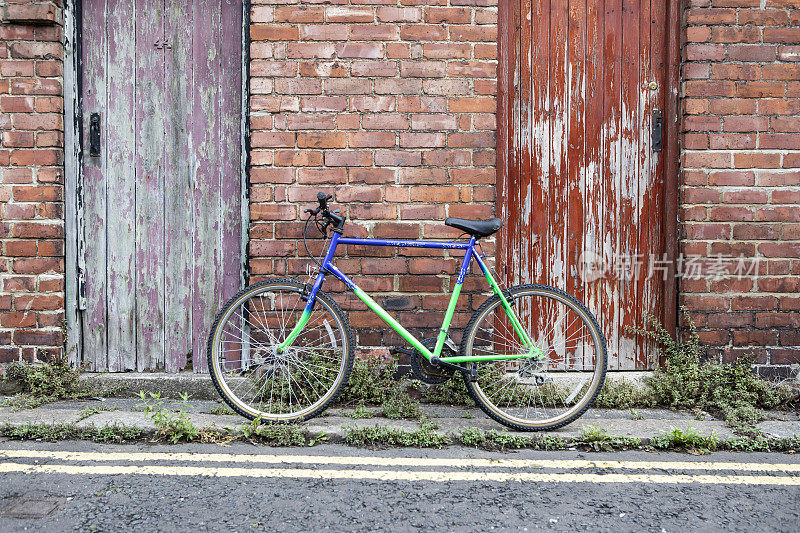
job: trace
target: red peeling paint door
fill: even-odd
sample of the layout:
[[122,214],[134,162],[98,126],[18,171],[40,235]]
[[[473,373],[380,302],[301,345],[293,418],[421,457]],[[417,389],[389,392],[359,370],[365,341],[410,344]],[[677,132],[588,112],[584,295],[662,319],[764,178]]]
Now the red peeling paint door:
[[664,199],[664,160],[653,141],[656,116],[664,110],[666,71],[666,2],[659,0],[506,0],[500,6],[500,106],[498,120],[498,181],[499,213],[508,222],[501,234],[498,261],[509,283],[545,283],[564,289],[588,305],[602,326],[608,341],[609,369],[638,370],[653,368],[657,362],[655,349],[626,329],[643,323],[646,314],[663,317],[665,275],[663,217]]
[[86,287],[82,304],[82,359],[90,370],[102,371],[206,369],[205,343],[215,312],[240,287],[242,228],[241,202],[242,0],[118,0],[82,0],[82,200],[83,232],[81,272]]

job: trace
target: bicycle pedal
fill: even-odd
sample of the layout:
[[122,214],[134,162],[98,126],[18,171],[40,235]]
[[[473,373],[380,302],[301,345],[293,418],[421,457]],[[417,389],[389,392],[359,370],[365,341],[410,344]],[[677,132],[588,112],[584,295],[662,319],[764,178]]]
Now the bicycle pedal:
[[392,355],[404,354],[409,356],[415,354],[413,353],[417,353],[413,350],[405,347],[392,347],[394,348],[390,348],[389,353]]

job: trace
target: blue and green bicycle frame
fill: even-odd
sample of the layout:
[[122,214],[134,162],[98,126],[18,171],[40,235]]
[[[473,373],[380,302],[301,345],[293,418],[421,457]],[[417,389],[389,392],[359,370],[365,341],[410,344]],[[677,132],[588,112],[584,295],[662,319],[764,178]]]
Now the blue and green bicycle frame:
[[[472,236],[468,242],[447,242],[404,240],[363,239],[342,237],[339,232],[334,231],[319,272],[309,292],[305,307],[296,325],[286,338],[277,348],[278,353],[285,351],[302,332],[310,317],[316,301],[316,296],[327,274],[332,274],[346,285],[362,301],[385,322],[400,335],[415,349],[427,359],[451,364],[487,361],[499,361],[531,358],[542,359],[544,355],[539,348],[535,347],[520,322],[507,298],[485,264],[485,255],[478,253],[475,249],[476,239]],[[353,281],[333,264],[332,259],[339,244],[460,250],[465,250],[465,255],[433,351],[428,349]],[[510,323],[524,348],[520,353],[476,356],[464,355],[440,357],[446,341],[448,332],[465,277],[473,259],[477,262],[493,291],[499,298]]]

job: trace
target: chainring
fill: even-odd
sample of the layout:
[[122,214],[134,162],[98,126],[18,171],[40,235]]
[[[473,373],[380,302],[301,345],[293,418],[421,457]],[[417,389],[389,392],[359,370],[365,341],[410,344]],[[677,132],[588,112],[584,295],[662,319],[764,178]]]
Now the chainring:
[[[410,365],[415,377],[426,384],[436,385],[444,383],[450,379],[454,373],[454,369],[433,364],[416,351],[410,355]],[[432,352],[435,347],[437,340],[432,338],[422,339],[421,343]],[[454,351],[445,344],[442,352],[442,356],[452,356],[456,355]]]

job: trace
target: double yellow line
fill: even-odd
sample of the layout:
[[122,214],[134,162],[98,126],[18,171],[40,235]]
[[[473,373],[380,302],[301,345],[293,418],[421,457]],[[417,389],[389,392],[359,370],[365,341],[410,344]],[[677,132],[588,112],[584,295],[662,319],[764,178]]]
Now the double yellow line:
[[[91,475],[139,475],[317,479],[454,482],[459,481],[564,483],[579,483],[723,484],[800,486],[800,464],[772,463],[685,461],[601,461],[579,460],[472,459],[295,455],[251,455],[229,454],[86,452],[25,450],[0,450],[0,473]],[[715,472],[699,474],[635,472],[645,470]],[[37,460],[62,461],[58,464],[32,464],[13,460]],[[210,463],[201,467],[154,463]],[[214,466],[213,463],[234,463],[238,466]],[[580,472],[587,469],[601,469],[605,472]],[[308,468],[308,466],[333,466],[341,468]],[[288,468],[283,465],[301,465],[306,466]],[[561,470],[561,472],[544,472],[540,470]],[[269,469],[259,465],[276,465]]]

